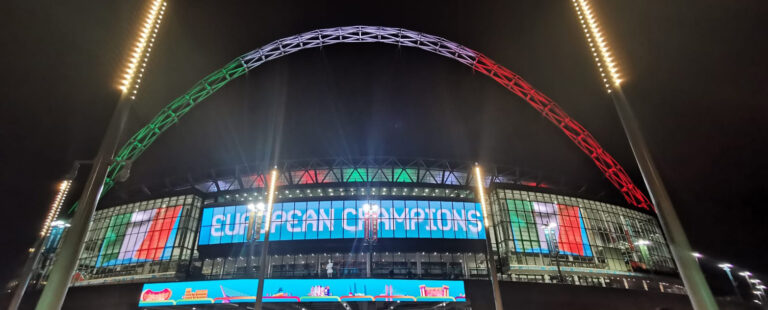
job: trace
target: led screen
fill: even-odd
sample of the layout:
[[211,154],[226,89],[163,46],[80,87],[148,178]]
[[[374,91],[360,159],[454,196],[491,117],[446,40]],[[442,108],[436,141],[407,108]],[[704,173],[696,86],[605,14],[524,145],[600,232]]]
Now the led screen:
[[589,244],[583,219],[579,207],[558,204],[517,200],[507,200],[511,227],[516,251],[520,252],[543,253],[550,253],[550,247],[556,246],[559,253],[569,255],[592,256],[591,248]]
[[[335,302],[372,301],[431,302],[462,302],[466,301],[463,281],[441,280],[370,279],[266,279],[263,302],[285,302],[289,303],[304,302]],[[258,279],[232,279],[227,280],[157,283],[144,284],[140,298],[139,307],[236,303],[253,303],[257,294]]]
[[[481,208],[479,203],[438,201],[394,200],[338,200],[334,201],[321,201],[278,203],[274,204],[270,234],[270,241],[360,238],[373,231],[378,238],[436,238],[459,239],[485,239]],[[199,240],[200,245],[246,242],[249,213],[246,205],[234,206],[207,208],[203,210]],[[263,224],[259,241],[264,239],[265,229]]]
[[177,233],[182,206],[166,207],[123,214],[113,215],[109,220],[98,255],[96,266],[99,267],[159,260],[166,260],[170,258]]

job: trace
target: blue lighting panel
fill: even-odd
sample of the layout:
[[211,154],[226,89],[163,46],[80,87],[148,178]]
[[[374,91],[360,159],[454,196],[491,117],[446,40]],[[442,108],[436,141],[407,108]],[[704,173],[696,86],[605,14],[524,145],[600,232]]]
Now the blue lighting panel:
[[[346,239],[364,238],[366,229],[378,228],[376,235],[380,238],[465,239],[485,239],[483,216],[480,205],[472,202],[457,202],[413,200],[337,200],[333,201],[321,201],[276,203],[273,209],[270,241],[301,240]],[[199,235],[199,245],[225,244],[246,242],[245,237],[250,219],[246,205],[207,208],[203,210]],[[376,226],[369,227],[364,224],[366,220],[379,222]],[[264,222],[266,215],[262,220],[261,241],[266,233]]]
[[[387,302],[395,301],[408,302],[465,302],[466,298],[463,281],[447,280],[368,279],[265,279],[263,303],[332,302],[378,301]],[[144,283],[138,307],[148,307],[237,303],[253,303],[257,294],[258,279],[232,279],[226,280],[156,283]]]

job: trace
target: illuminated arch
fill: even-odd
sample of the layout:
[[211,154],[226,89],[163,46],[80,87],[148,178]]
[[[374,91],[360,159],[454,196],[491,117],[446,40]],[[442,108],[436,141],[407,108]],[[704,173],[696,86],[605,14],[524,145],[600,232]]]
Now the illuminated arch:
[[160,111],[148,124],[135,133],[117,153],[116,160],[109,168],[104,191],[109,190],[114,184],[115,177],[123,167],[126,160],[135,160],[151,145],[160,134],[176,123],[191,109],[230,81],[268,61],[305,49],[340,43],[378,42],[418,48],[454,59],[494,79],[503,86],[529,103],[532,107],[557,126],[585,153],[589,156],[608,179],[623,195],[629,204],[648,210],[653,209],[652,204],[631,180],[625,171],[612,156],[605,151],[588,131],[564,112],[562,108],[519,76],[480,53],[443,38],[399,28],[368,26],[351,26],[316,30],[277,40],[237,58],[195,84],[189,91],[174,100]]

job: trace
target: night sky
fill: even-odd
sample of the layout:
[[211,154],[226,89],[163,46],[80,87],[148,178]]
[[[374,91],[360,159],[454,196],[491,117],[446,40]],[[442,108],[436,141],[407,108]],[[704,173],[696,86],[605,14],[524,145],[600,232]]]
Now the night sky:
[[[117,186],[115,190],[161,178],[264,160],[270,153],[269,141],[279,136],[279,159],[381,156],[452,159],[514,165],[564,177],[575,184],[605,189],[608,198],[618,195],[588,157],[526,103],[486,77],[450,59],[415,49],[381,44],[348,44],[303,51],[268,63],[234,81],[193,110],[179,124],[164,134],[135,164],[128,182]],[[695,250],[768,275],[766,219],[768,133],[766,98],[768,94],[768,45],[765,38],[767,7],[763,1],[600,1],[593,1],[626,81],[623,88],[634,109],[691,243]],[[639,186],[644,187],[611,101],[602,86],[570,1],[511,1],[482,3],[446,1],[388,1],[377,5],[338,1],[282,1],[278,4],[249,1],[172,1],[168,6],[129,124],[131,133],[151,119],[165,105],[203,77],[238,56],[277,39],[317,28],[356,25],[399,27],[440,36],[479,51],[517,73],[554,100],[589,130],[627,170]],[[74,160],[93,158],[119,94],[116,85],[143,12],[144,1],[11,1],[0,3],[1,68],[4,72],[0,86],[0,149],[2,204],[5,211],[0,239],[3,248],[1,280],[9,277],[33,242],[54,193],[54,185],[65,176]]]

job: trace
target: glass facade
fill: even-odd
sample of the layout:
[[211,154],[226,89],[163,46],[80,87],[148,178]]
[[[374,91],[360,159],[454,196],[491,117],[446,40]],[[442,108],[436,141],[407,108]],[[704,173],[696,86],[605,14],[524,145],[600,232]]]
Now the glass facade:
[[[385,278],[420,279],[489,279],[489,263],[497,263],[499,279],[505,281],[563,283],[632,289],[660,288],[662,292],[680,292],[673,261],[657,220],[653,214],[606,203],[556,194],[525,190],[518,184],[495,183],[498,178],[488,177],[489,214],[483,214],[470,176],[453,171],[463,177],[459,186],[440,178],[442,184],[429,184],[413,179],[408,169],[385,174],[341,169],[338,174],[345,182],[301,182],[308,174],[288,174],[284,186],[278,186],[271,220],[270,255],[267,259],[266,271],[269,278]],[[262,205],[266,197],[263,186],[254,186],[250,188],[170,197],[122,205],[96,211],[79,264],[76,285],[146,281],[150,279],[201,280],[256,278],[260,271],[260,248],[267,232],[263,213],[251,246],[246,238],[252,206]],[[487,218],[490,223],[488,241],[483,221]],[[487,257],[486,244],[490,246],[494,257]]]
[[505,264],[505,276],[510,277],[521,270],[528,270],[527,266],[553,266],[582,268],[569,270],[592,271],[598,270],[615,271],[632,273],[653,271],[674,272],[674,263],[657,221],[652,215],[605,203],[559,195],[507,189],[497,189],[492,191],[491,200],[494,208],[493,221],[493,244]]
[[179,270],[183,271],[194,252],[196,233],[198,229],[201,199],[191,195],[186,195],[133,203],[96,211],[81,254],[76,279],[82,281],[120,276],[129,276],[167,273],[174,274]]
[[[374,252],[372,253],[325,253],[273,255],[270,256],[267,277],[274,278],[357,278],[361,277],[396,278],[453,279],[486,279],[488,276],[486,255],[482,253],[460,252],[451,253],[445,252]],[[259,269],[259,256],[241,256],[237,257],[221,257],[202,260],[201,278],[206,279],[246,278],[257,277]]]

